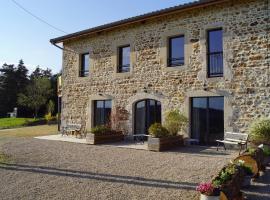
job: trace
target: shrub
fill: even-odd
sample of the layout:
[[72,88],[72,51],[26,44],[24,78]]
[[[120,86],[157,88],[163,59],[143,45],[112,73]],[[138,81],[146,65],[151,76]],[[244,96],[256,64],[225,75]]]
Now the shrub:
[[265,156],[270,156],[270,147],[264,145],[263,148],[263,152]]
[[256,148],[249,148],[248,147],[247,152],[249,155],[254,155],[256,151]]
[[112,130],[108,127],[103,125],[98,125],[100,126],[93,127],[90,132],[93,134],[98,135],[103,135],[111,133],[115,133],[116,132]]
[[169,135],[169,131],[159,123],[155,123],[151,125],[149,129],[150,136],[151,134],[154,137],[159,138],[164,137],[168,137]]
[[165,119],[165,123],[164,125],[170,133],[172,135],[177,135],[177,133],[183,129],[186,125],[188,121],[186,117],[181,113],[177,110],[173,110],[166,113]]
[[259,119],[254,121],[251,125],[249,129],[250,136],[251,140],[255,143],[265,143],[270,144],[270,118],[261,118]]
[[235,174],[236,170],[236,166],[235,164],[231,164],[224,168],[223,169],[219,174],[212,182],[212,183],[214,186],[215,187],[219,187],[225,184],[230,180],[231,180],[233,175]]
[[239,161],[235,164],[241,167],[245,172],[247,175],[253,175],[253,172],[251,167],[246,165],[245,162],[246,161],[241,160],[237,160]]
[[49,113],[45,115],[44,118],[45,118],[47,122],[51,121],[53,118],[51,114],[52,113]]

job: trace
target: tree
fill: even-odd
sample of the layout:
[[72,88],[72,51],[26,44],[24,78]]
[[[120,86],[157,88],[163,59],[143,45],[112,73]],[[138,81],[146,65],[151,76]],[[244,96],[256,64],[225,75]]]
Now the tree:
[[38,65],[35,70],[31,73],[30,78],[32,80],[35,78],[45,77],[47,78],[51,78],[52,76],[52,74],[51,69],[47,68],[46,70],[41,69]]
[[0,70],[0,116],[6,116],[7,112],[11,112],[16,105],[17,97],[17,90],[16,69],[13,65],[4,64]]
[[52,91],[51,88],[51,84],[49,79],[44,77],[37,77],[39,78],[34,78],[31,82],[26,88],[25,93],[20,93],[18,96],[18,104],[24,106],[25,106],[33,110],[34,112],[34,117],[36,118],[38,114],[38,112],[41,106],[45,105],[47,101],[51,95]]
[[[0,116],[6,116],[7,112],[13,111],[14,107],[18,107],[17,102],[17,94],[23,92],[25,89],[29,81],[27,75],[28,71],[24,64],[23,60],[20,60],[18,66],[16,67],[12,64],[13,65],[4,64],[0,70]],[[19,106],[19,110],[21,109]]]
[[55,107],[55,105],[53,101],[51,100],[50,99],[47,105],[47,113],[49,113],[53,114]]

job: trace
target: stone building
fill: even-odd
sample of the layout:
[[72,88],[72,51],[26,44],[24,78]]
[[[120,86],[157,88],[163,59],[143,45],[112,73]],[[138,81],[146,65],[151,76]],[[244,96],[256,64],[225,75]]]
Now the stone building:
[[222,137],[225,131],[246,132],[250,123],[257,118],[270,115],[270,93],[269,50],[270,46],[269,25],[270,0],[202,0],[191,3],[173,7],[115,22],[56,38],[50,41],[54,44],[63,43],[62,106],[62,126],[68,123],[77,123],[82,124],[85,130],[100,124],[108,123],[110,115],[118,116],[116,127],[129,134],[147,133],[147,129],[152,122],[163,122],[165,113],[170,110],[177,109],[184,113],[189,119],[189,126],[186,134],[191,137],[206,142]]

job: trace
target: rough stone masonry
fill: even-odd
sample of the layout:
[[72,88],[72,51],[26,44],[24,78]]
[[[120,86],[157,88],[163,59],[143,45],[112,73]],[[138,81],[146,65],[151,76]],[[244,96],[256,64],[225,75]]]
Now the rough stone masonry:
[[[270,91],[269,52],[270,46],[269,21],[269,11],[270,5],[269,0],[232,0],[202,8],[196,8],[177,13],[173,13],[147,20],[143,22],[123,26],[106,31],[65,41],[63,46],[72,51],[63,51],[63,63],[62,118],[62,125],[69,123],[81,123],[87,130],[93,126],[93,101],[101,99],[112,99],[113,108],[118,107],[126,111],[127,115],[120,123],[121,128],[130,134],[134,131],[134,103],[141,99],[150,98],[161,102],[163,120],[165,111],[173,109],[178,109],[185,113],[190,118],[190,98],[204,96],[224,96],[224,127],[226,131],[246,132],[250,123],[257,118],[270,115]],[[207,78],[206,42],[207,44],[206,31],[213,28],[223,28],[223,41],[224,73],[223,77],[213,78]],[[167,68],[167,38],[177,34],[185,34],[185,66],[173,68]],[[117,63],[117,47],[128,43],[131,48],[131,72],[122,74],[116,73]],[[90,52],[90,75],[86,77],[79,77],[80,53]]]

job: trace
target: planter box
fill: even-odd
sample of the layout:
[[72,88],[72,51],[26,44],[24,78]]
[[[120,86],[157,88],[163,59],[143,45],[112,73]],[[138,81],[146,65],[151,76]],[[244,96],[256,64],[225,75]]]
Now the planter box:
[[177,135],[179,136],[174,136],[161,138],[157,138],[149,137],[148,140],[148,150],[153,151],[161,151],[165,150],[170,149],[177,146],[183,146],[183,136],[181,135]]
[[87,133],[86,138],[87,145],[88,144],[101,144],[115,142],[124,140],[124,135],[120,133],[118,134],[110,134],[110,133],[102,135],[98,135],[90,133]]

